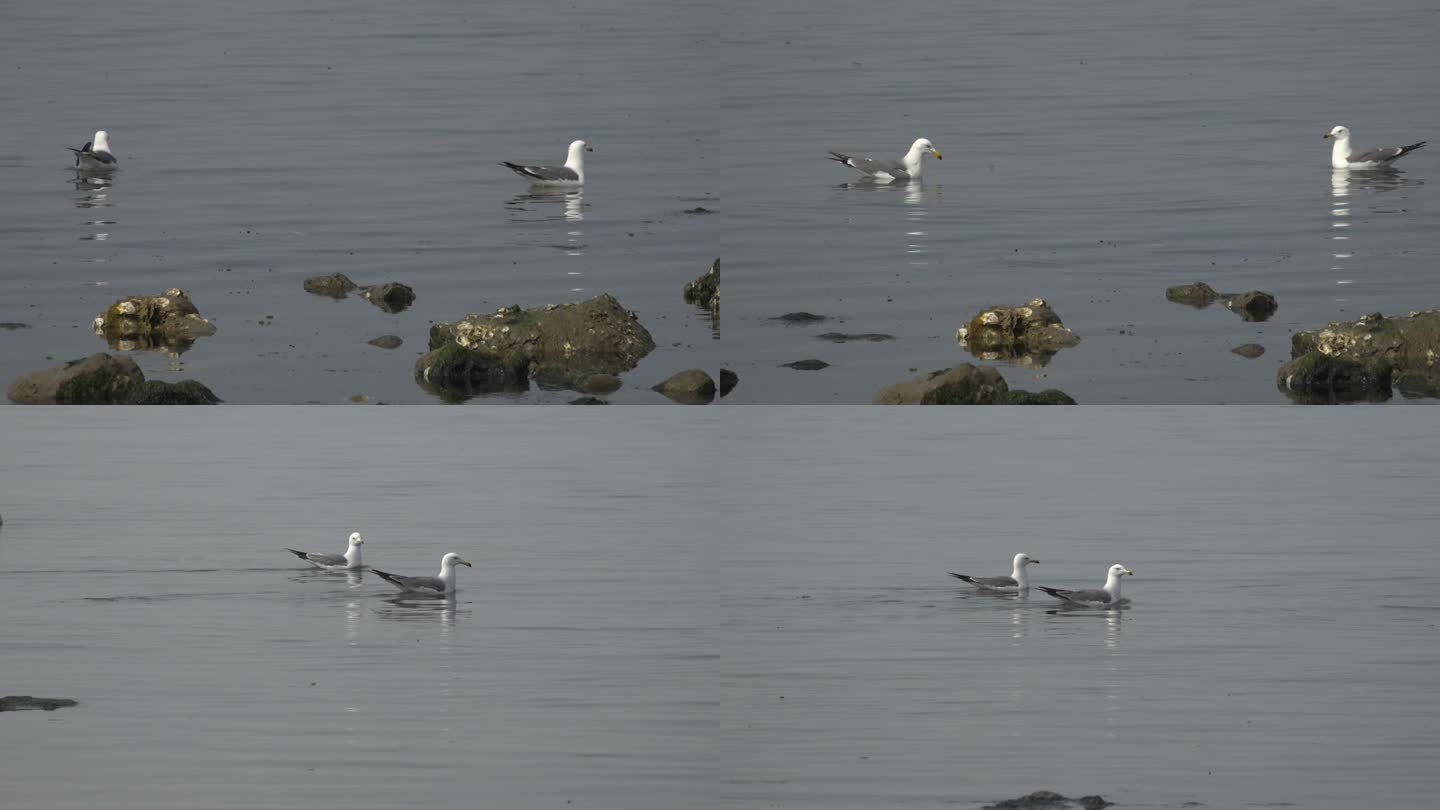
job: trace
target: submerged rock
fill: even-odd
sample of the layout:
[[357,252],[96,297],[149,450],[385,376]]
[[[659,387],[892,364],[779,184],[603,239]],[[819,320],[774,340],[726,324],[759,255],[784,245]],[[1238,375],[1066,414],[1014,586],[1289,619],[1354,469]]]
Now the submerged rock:
[[77,706],[78,702],[72,699],[58,698],[47,698],[28,696],[11,695],[0,697],[0,712],[7,711],[34,710],[52,711],[59,708]]
[[584,396],[569,401],[568,404],[573,405],[609,405],[607,401],[594,396]]
[[1101,810],[1114,804],[1099,795],[1070,798],[1054,792],[1041,790],[1013,799],[1004,800],[985,806],[982,810],[1065,810],[1077,806],[1083,810]]
[[683,290],[684,300],[710,312],[713,319],[718,320],[720,313],[720,260],[718,257],[706,272],[694,280],[686,284]]
[[1260,357],[1265,353],[1265,349],[1262,345],[1254,343],[1248,343],[1231,349],[1230,351],[1235,354],[1248,359],[1254,359]]
[[29,324],[14,322],[0,322],[0,331],[14,331],[22,329],[27,329],[31,328]]
[[132,296],[120,299],[94,320],[93,327],[96,334],[104,337],[112,348],[124,351],[156,348],[178,354],[190,348],[198,338],[215,334],[216,327],[202,317],[186,293],[177,288],[172,288],[157,296]]
[[591,374],[576,380],[574,386],[574,390],[584,393],[601,394],[611,393],[622,387],[623,383],[620,377],[610,374]]
[[1203,281],[1190,284],[1179,285],[1166,288],[1166,299],[1172,302],[1199,308],[1207,307],[1220,299],[1220,294]]
[[878,333],[844,333],[832,332],[819,335],[819,339],[838,343],[853,342],[878,342],[896,340],[893,335]]
[[713,401],[717,390],[715,382],[706,371],[697,369],[678,372],[652,388],[674,401],[684,404],[707,404]]
[[983,310],[957,331],[956,338],[971,353],[985,360],[1003,360],[1041,366],[1045,365],[1060,349],[1076,345],[1081,341],[1071,330],[1065,327],[1056,313],[1044,300],[1036,298],[1019,307],[994,307]]
[[195,381],[166,382],[146,381],[140,367],[130,357],[118,357],[105,353],[98,353],[87,358],[71,361],[59,367],[30,373],[19,378],[9,387],[8,397],[17,404],[216,404],[221,401],[204,385]]
[[361,290],[361,296],[382,310],[388,313],[397,313],[403,311],[413,304],[416,298],[413,289],[403,284],[391,282],[383,284],[366,287]]
[[771,319],[778,320],[790,323],[814,323],[823,322],[830,319],[826,316],[820,315],[805,311],[789,312]]
[[1309,352],[1282,365],[1277,372],[1277,386],[1293,400],[1302,404],[1340,404],[1356,402],[1382,402],[1391,398],[1392,370],[1387,364],[1368,364],[1346,358],[1329,356],[1316,352]]
[[781,366],[797,370],[820,370],[829,367],[830,364],[818,359],[811,358],[792,362],[784,364]]
[[732,370],[721,368],[719,375],[719,393],[721,397],[727,396],[738,384],[738,374]]
[[330,297],[338,300],[347,297],[348,293],[357,289],[358,285],[345,275],[339,272],[330,275],[305,278],[303,284],[305,291],[314,294]]
[[416,377],[427,389],[450,389],[450,393],[466,396],[500,387],[528,387],[528,372],[555,388],[573,388],[577,380],[596,374],[616,375],[633,369],[656,345],[634,313],[624,309],[612,295],[604,294],[583,302],[526,310],[516,306],[502,308],[492,315],[470,315],[454,323],[433,324],[429,343],[431,351],[416,361]]
[[367,344],[384,349],[393,349],[397,348],[403,344],[403,339],[395,335],[385,335],[367,341]]
[[10,400],[19,404],[118,404],[124,401],[133,389],[144,381],[144,374],[134,360],[128,357],[118,357],[105,353],[97,353],[89,357],[71,361],[59,367],[29,373],[18,378],[12,383],[7,392]]
[[1278,304],[1274,296],[1268,293],[1259,291],[1250,291],[1244,293],[1223,295],[1223,302],[1226,307],[1240,315],[1246,321],[1259,322],[1267,320],[1278,310]]
[[999,371],[993,367],[972,365],[967,363],[914,378],[882,389],[871,401],[875,404],[975,405],[1004,404],[1075,404],[1074,399],[1055,389],[1034,393],[1023,391],[1011,391]]

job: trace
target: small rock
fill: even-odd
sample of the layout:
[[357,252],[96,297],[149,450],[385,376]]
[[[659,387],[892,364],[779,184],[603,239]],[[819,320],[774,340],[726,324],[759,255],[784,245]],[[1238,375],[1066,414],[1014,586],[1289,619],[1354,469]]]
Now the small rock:
[[397,313],[403,311],[413,304],[416,298],[413,289],[406,285],[392,282],[363,288],[360,295],[382,310],[388,313]]
[[354,282],[343,274],[338,272],[330,275],[309,277],[304,280],[303,285],[306,292],[338,299],[344,299],[348,293],[358,288]]
[[784,364],[781,366],[799,370],[820,370],[829,367],[829,364],[821,360],[812,358]]
[[12,695],[0,697],[0,712],[7,711],[34,710],[53,711],[57,708],[78,706],[78,702],[72,699],[54,698],[46,698]]
[[1223,302],[1225,306],[1240,315],[1244,320],[1257,322],[1267,320],[1278,310],[1278,304],[1273,295],[1259,291],[1250,291],[1244,293],[1224,296]]
[[685,209],[682,213],[696,215],[716,213],[714,210],[705,208],[701,206],[690,209]]
[[395,335],[384,335],[367,341],[368,345],[375,346],[384,349],[393,349],[397,348],[403,344],[403,339]]
[[972,405],[1011,404],[1075,404],[1074,400],[1062,392],[1052,389],[1036,393],[1010,390],[999,371],[993,367],[962,364],[956,367],[935,372],[889,386],[876,394],[873,404]]
[[186,351],[197,338],[216,334],[216,327],[202,317],[186,293],[177,288],[171,288],[158,296],[132,296],[118,300],[93,320],[94,333],[104,337],[112,348],[125,351],[156,348],[177,353]]
[[1253,359],[1261,356],[1265,353],[1265,349],[1262,345],[1254,343],[1248,343],[1231,349],[1230,351],[1235,354],[1248,359]]
[[771,319],[783,321],[790,323],[816,323],[825,321],[829,319],[827,316],[820,315],[804,311],[789,312]]
[[212,405],[221,403],[220,399],[206,386],[194,380],[183,380],[175,383],[156,381],[145,381],[134,387],[123,404],[134,405]]
[[420,385],[450,401],[456,401],[480,394],[501,391],[525,390],[529,387],[530,357],[518,352],[503,356],[485,349],[464,347],[453,343],[431,351],[419,358],[415,365],[415,377]]
[[1077,345],[1081,340],[1062,323],[1055,311],[1042,299],[1037,298],[1017,307],[991,307],[983,310],[957,331],[956,338],[970,352],[983,359],[992,360],[1020,361],[1028,365],[1044,366],[1061,349]]
[[732,370],[721,368],[719,375],[719,392],[721,397],[728,395],[738,384],[738,374]]
[[985,806],[982,810],[1063,810],[1078,805],[1084,810],[1101,810],[1114,804],[1099,796],[1087,796],[1076,799],[1069,798],[1055,792],[1042,790],[1033,792],[1015,799],[1007,799]]
[[683,290],[684,300],[703,309],[708,309],[714,319],[719,319],[720,261],[718,257],[706,272],[694,280],[686,284]]
[[31,328],[30,325],[16,322],[0,322],[0,331],[13,331],[21,329],[27,329]]
[[579,392],[593,394],[607,394],[617,390],[624,384],[619,376],[608,374],[592,374],[582,377],[574,383],[574,390]]
[[1220,298],[1220,294],[1203,282],[1168,287],[1166,291],[1166,299],[1172,302],[1199,308],[1207,307]]
[[844,333],[832,332],[819,335],[819,339],[837,343],[842,343],[855,341],[862,342],[877,342],[895,340],[893,335],[878,333]]
[[708,404],[715,398],[716,384],[709,374],[699,368],[678,372],[652,388],[674,401],[684,404]]
[[1072,397],[1057,389],[1046,389],[1039,392],[1033,392],[1021,390],[1014,390],[1008,391],[1005,397],[999,404],[1016,405],[1076,405],[1077,403]]
[[571,405],[609,405],[607,401],[594,396],[583,396],[567,402]]

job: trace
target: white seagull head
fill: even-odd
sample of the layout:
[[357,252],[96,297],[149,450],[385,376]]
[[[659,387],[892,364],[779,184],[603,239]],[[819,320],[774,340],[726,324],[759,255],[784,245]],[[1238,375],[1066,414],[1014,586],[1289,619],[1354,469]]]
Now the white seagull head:
[[1324,137],[1324,139],[1334,139],[1338,140],[1347,139],[1350,133],[1347,127],[1341,125],[1337,125],[1328,133]]
[[452,568],[457,565],[464,565],[468,567],[473,567],[471,563],[462,559],[459,554],[453,552],[445,554],[442,560],[442,567],[447,569]]
[[1123,565],[1118,563],[1110,566],[1108,573],[1109,577],[1117,579],[1123,576],[1133,576],[1135,573]]
[[911,152],[916,153],[927,153],[938,159],[943,159],[941,154],[929,139],[925,138],[921,138],[912,143]]
[[353,547],[363,545],[364,541],[360,533],[354,531],[349,537],[349,545]]
[[92,151],[102,152],[110,152],[110,147],[108,140],[108,132],[103,130],[95,132],[92,145]]

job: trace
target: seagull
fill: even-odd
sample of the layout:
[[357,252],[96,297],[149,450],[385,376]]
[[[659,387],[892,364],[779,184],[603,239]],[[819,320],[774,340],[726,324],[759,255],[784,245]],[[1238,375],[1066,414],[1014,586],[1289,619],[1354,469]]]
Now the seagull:
[[570,145],[565,163],[562,167],[514,164],[505,160],[501,163],[529,181],[532,186],[561,187],[572,187],[584,185],[584,153],[594,150],[585,140],[575,140]]
[[105,130],[95,131],[93,141],[85,143],[80,149],[66,147],[75,154],[75,166],[84,169],[112,169],[118,165],[118,161],[111,151],[108,141],[108,134]]
[[292,549],[285,549],[298,557],[311,563],[318,568],[328,570],[356,570],[361,568],[361,547],[365,543],[359,532],[354,532],[349,536],[348,547],[343,555],[299,551]]
[[1115,606],[1121,603],[1121,576],[1133,576],[1134,572],[1117,562],[1108,569],[1106,583],[1101,590],[1070,590],[1040,586],[1036,586],[1048,594],[1062,600],[1066,605],[1096,607],[1106,607]]
[[942,159],[942,155],[927,138],[920,138],[915,141],[901,160],[878,160],[850,156],[830,150],[831,159],[856,169],[871,179],[888,181],[895,180],[920,180],[923,168],[923,156],[928,153],[938,159]]
[[955,577],[973,585],[983,591],[1013,591],[1024,592],[1029,590],[1029,583],[1026,569],[1028,565],[1040,563],[1039,559],[1033,559],[1024,553],[1019,553],[1014,556],[1012,574],[1008,576],[973,576],[949,572],[951,576]]
[[473,567],[471,563],[464,560],[457,553],[446,553],[442,559],[440,571],[437,576],[402,576],[371,568],[372,572],[394,585],[405,593],[429,593],[449,595],[454,594],[456,584],[455,565],[463,565]]
[[1333,139],[1332,156],[1332,169],[1367,169],[1387,166],[1399,158],[1424,146],[1428,142],[1422,141],[1406,146],[1383,147],[1361,152],[1352,152],[1350,144],[1350,130],[1342,125],[1337,125],[1323,137],[1327,139]]

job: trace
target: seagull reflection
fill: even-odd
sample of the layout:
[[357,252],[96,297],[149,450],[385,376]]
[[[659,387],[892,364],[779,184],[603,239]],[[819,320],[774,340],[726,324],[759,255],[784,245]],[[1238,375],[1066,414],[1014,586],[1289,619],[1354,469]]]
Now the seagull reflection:
[[[506,205],[512,214],[512,218],[523,221],[555,221],[582,222],[584,218],[584,191],[577,189],[571,190],[536,188],[518,195]],[[515,216],[521,214],[538,214],[538,216]]]
[[927,218],[933,206],[940,204],[943,196],[943,185],[928,186],[918,181],[896,181],[862,180],[839,184],[836,188],[856,192],[888,192],[898,194],[905,205],[905,229],[902,242],[904,251],[912,267],[927,267],[931,263],[926,256],[929,251],[927,241],[929,234]]
[[459,612],[455,595],[433,595],[429,596],[411,593],[399,595],[383,599],[386,606],[376,609],[381,619],[400,621],[417,621],[421,622],[438,621],[444,626],[451,627],[455,624]]
[[[1352,239],[1348,230],[1357,221],[1351,219],[1352,207],[1359,195],[1378,194],[1394,191],[1405,187],[1422,185],[1424,181],[1417,181],[1406,178],[1403,172],[1390,168],[1362,170],[1340,168],[1332,170],[1331,183],[1331,241],[1346,242]],[[1346,245],[1336,244],[1333,248],[1332,257],[1334,261],[1330,269],[1335,272],[1348,269],[1343,262],[1354,257],[1353,251]],[[1337,279],[1336,284],[1350,284],[1350,279]]]

